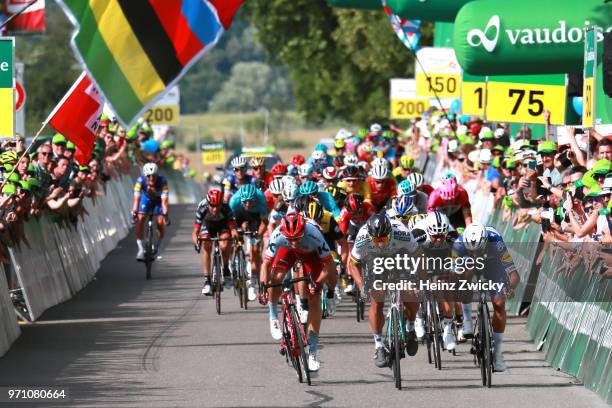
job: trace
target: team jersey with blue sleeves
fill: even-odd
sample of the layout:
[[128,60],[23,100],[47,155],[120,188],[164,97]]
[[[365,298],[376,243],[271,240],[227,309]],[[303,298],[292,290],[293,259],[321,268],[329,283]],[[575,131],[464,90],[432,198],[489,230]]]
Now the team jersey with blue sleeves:
[[166,178],[162,176],[158,176],[153,188],[149,187],[146,177],[141,175],[137,180],[134,187],[134,194],[137,196],[145,195],[150,201],[161,201],[161,197],[168,197],[169,191],[168,184]]
[[[238,180],[234,174],[229,174],[223,181],[223,185],[224,193],[229,191],[231,194],[235,194],[239,190]],[[245,184],[254,184],[255,178],[251,175],[245,174]]]
[[316,195],[324,209],[332,213],[332,214],[337,220],[340,216],[340,210],[338,206],[331,193],[324,191],[319,191]]
[[241,200],[241,194],[237,192],[238,193],[233,194],[230,200],[229,204],[230,208],[235,214],[239,214],[243,212],[251,213],[260,215],[261,218],[267,218],[269,212],[267,206],[267,204],[264,193],[257,189],[255,199],[256,203],[250,210],[246,210]]

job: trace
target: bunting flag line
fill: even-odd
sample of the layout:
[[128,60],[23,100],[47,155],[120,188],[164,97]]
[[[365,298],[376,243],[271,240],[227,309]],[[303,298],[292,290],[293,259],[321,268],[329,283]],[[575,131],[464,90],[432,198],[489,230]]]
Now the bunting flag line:
[[393,11],[386,5],[386,1],[382,0],[383,8],[391,23],[394,31],[398,37],[407,48],[415,53],[419,48],[418,43],[420,39],[419,27],[420,25],[420,20],[409,20],[401,17],[393,13]]
[[6,13],[6,18],[18,13],[26,7],[28,8],[8,23],[6,30],[9,34],[16,33],[37,33],[45,31],[45,0],[38,0],[30,6],[28,6],[33,0],[0,0],[0,2],[4,3],[4,9]]
[[60,0],[61,5],[77,29],[72,41],[72,45],[78,58],[111,106],[124,126],[129,126],[172,87],[199,58],[216,44],[224,29],[229,28],[232,18],[244,0]]

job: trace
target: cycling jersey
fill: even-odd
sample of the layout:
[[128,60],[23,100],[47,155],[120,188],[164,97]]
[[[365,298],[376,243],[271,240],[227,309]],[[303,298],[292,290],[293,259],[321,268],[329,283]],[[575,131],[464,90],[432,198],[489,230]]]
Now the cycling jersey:
[[457,186],[456,196],[454,200],[447,201],[442,198],[440,194],[441,190],[440,188],[436,189],[430,194],[428,202],[428,212],[435,211],[441,212],[450,217],[452,215],[464,209],[470,209],[469,197],[467,191],[461,186]]
[[358,232],[355,243],[351,252],[351,258],[358,262],[367,256],[377,255],[378,256],[393,255],[402,251],[406,251],[413,253],[417,251],[419,247],[417,242],[411,233],[407,231],[403,225],[396,221],[391,221],[392,232],[390,241],[385,247],[381,247],[374,243],[367,229],[367,225],[363,225]]
[[197,206],[194,227],[198,229],[201,234],[215,236],[235,227],[235,222],[233,214],[230,208],[227,204],[223,204],[215,216],[210,210],[208,199],[203,199]]
[[341,208],[347,196],[347,194],[343,189],[336,186],[330,185],[329,185],[324,188],[324,192],[325,191],[332,195],[338,207]]
[[[316,254],[317,258],[323,261],[332,260],[330,249],[325,240],[322,233],[317,226],[311,223],[306,223],[305,227],[304,236],[295,248],[291,246],[282,232],[280,226],[275,229],[271,236],[266,250],[264,255],[266,260],[270,261],[274,260],[280,248],[286,248],[301,255],[312,254]],[[293,266],[289,264],[288,268]]]
[[366,201],[371,201],[371,193],[370,186],[367,182],[360,180],[357,184],[356,189],[350,189],[347,183],[343,181],[338,182],[337,187],[341,188],[348,194],[346,195],[353,193],[362,195]]
[[419,186],[418,185],[417,190],[418,190],[425,193],[429,197],[434,190],[434,189],[431,185],[425,184],[423,184]]
[[388,200],[395,194],[397,186],[395,182],[392,178],[388,178],[384,180],[383,187],[379,190],[376,189],[375,181],[372,177],[368,177],[366,181],[369,186],[370,192],[370,200],[376,209],[379,210],[383,208],[386,205]]
[[245,208],[241,200],[241,194],[236,193],[230,198],[229,206],[234,214],[235,219],[238,224],[241,224],[246,221],[249,225],[249,230],[253,231],[257,230],[259,223],[263,220],[267,220],[268,214],[269,214],[264,194],[260,190],[256,190],[255,203],[249,211]]
[[145,176],[140,176],[137,180],[134,189],[134,195],[139,198],[138,212],[145,214],[151,212],[155,215],[160,215],[164,213],[161,205],[162,198],[168,197],[169,193],[168,184],[166,178],[162,176],[158,176],[153,187],[150,187]]
[[363,201],[362,208],[358,213],[350,213],[346,207],[342,209],[339,222],[340,230],[347,235],[348,242],[354,242],[359,229],[376,211],[372,204],[366,201]]
[[340,217],[341,212],[336,203],[333,197],[330,193],[324,191],[320,191],[312,195],[317,199],[324,209],[332,213],[333,217]]
[[[487,243],[483,254],[472,256],[465,247],[463,235],[460,235],[454,243],[452,251],[453,257],[470,257],[477,258],[482,257],[484,260],[483,275],[485,279],[489,279],[497,283],[507,283],[508,279],[508,274],[516,270],[513,260],[499,232],[494,227],[486,227],[487,237]],[[492,297],[496,293],[501,294],[501,289],[496,292],[491,290]]]
[[324,211],[323,216],[320,221],[317,225],[321,231],[325,240],[332,251],[336,248],[336,241],[344,237],[344,235],[341,230],[338,224],[329,211]]
[[246,174],[244,176],[243,184],[239,185],[237,178],[235,174],[229,174],[223,181],[223,188],[224,194],[229,191],[232,195],[236,193],[241,185],[253,184],[256,180],[252,175]]

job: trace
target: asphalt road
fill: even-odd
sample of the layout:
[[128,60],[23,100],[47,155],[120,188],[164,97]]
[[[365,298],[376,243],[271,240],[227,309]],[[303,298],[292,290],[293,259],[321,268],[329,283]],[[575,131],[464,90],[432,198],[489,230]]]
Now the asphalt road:
[[[23,334],[6,356],[0,359],[0,386],[46,386],[69,389],[70,399],[54,406],[121,407],[285,407],[308,406],[344,407],[476,407],[607,407],[597,395],[586,389],[574,378],[549,367],[527,336],[522,318],[510,318],[505,341],[506,359],[510,367],[509,372],[493,374],[493,389],[484,389],[480,384],[479,370],[474,366],[467,345],[460,345],[458,355],[443,354],[443,370],[439,371],[427,364],[423,347],[416,356],[402,360],[403,390],[394,389],[391,370],[375,368],[372,360],[374,349],[368,324],[355,322],[353,304],[346,299],[340,306],[337,316],[323,322],[320,356],[323,366],[310,387],[298,383],[295,375],[278,352],[278,345],[269,335],[266,309],[253,303],[247,312],[240,310],[237,298],[228,291],[224,293],[221,317],[216,315],[212,298],[201,296],[200,262],[191,245],[192,207],[176,205],[173,209],[173,226],[162,250],[163,258],[155,262],[152,281],[144,281],[144,265],[135,262],[135,237],[129,236],[104,261],[95,281],[73,299],[46,312],[38,322],[22,326]],[[3,406],[22,407],[32,404],[12,403]],[[55,404],[41,403],[33,406],[51,406]]]

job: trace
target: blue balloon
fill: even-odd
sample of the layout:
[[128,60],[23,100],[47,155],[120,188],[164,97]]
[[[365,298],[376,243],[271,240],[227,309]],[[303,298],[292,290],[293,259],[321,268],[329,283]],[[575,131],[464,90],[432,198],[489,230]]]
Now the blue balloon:
[[456,114],[461,111],[461,100],[459,99],[454,99],[450,106],[450,111],[452,114]]
[[143,149],[151,153],[156,153],[159,149],[160,144],[155,139],[151,138],[141,144],[142,149]]
[[583,97],[574,96],[572,100],[572,105],[574,109],[579,116],[582,116],[583,110]]
[[470,121],[470,116],[468,115],[462,115],[459,117],[459,121],[462,123],[466,123]]

